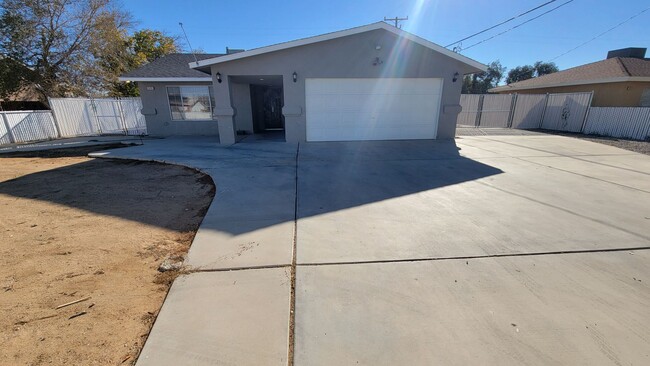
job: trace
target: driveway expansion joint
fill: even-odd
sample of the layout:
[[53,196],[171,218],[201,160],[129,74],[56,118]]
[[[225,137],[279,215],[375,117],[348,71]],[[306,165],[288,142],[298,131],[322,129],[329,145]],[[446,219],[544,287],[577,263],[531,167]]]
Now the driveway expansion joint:
[[524,157],[516,157],[516,159],[529,163],[535,164],[539,166],[560,171],[567,173],[602,182],[615,185],[629,189],[635,190],[646,193],[650,193],[650,191],[648,191],[630,186],[595,177],[589,175],[583,174],[569,170],[560,168],[545,164],[537,162],[527,159]]
[[296,292],[296,279],[297,257],[297,233],[298,211],[298,169],[300,149],[300,144],[297,143],[295,161],[295,186],[294,209],[294,228],[292,248],[291,279],[291,286],[289,324],[288,355],[287,356],[287,366],[294,366],[295,332],[295,314]]
[[513,146],[534,150],[550,154],[553,154],[559,157],[565,157],[589,163],[610,167],[624,170],[646,175],[650,175],[650,173],[645,172],[637,170],[614,165],[597,162],[579,158],[583,156],[634,156],[638,155],[637,153],[621,154],[589,154],[571,155],[554,152],[541,149],[524,145],[489,138],[485,138],[488,140]]
[[485,255],[461,256],[441,257],[418,258],[398,259],[359,261],[318,262],[297,264],[297,267],[308,267],[331,266],[344,265],[367,264],[398,263],[421,262],[449,261],[458,260],[475,260],[495,258],[526,257],[559,255],[609,253],[611,252],[638,251],[650,250],[650,246],[643,246],[639,247],[618,248],[604,249],[593,249],[577,250],[557,251],[520,253],[489,254]]
[[650,240],[650,237],[626,229],[606,222],[602,220],[590,217],[573,211],[562,207],[545,202],[539,200],[528,196],[510,191],[505,189],[499,188],[491,184],[484,182],[480,181],[476,181],[476,183],[486,186],[499,191],[505,193],[522,198],[549,207],[562,211],[593,222],[618,230],[645,240]]
[[276,265],[268,265],[252,266],[242,267],[220,268],[210,268],[202,269],[204,268],[191,269],[185,270],[184,274],[202,273],[219,272],[229,272],[238,271],[257,270],[272,269],[283,268],[288,268],[292,265],[284,264],[278,264]]

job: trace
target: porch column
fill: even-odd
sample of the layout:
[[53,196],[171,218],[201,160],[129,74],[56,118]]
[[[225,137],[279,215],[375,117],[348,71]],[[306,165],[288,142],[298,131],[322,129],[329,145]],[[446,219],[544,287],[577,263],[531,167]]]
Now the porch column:
[[217,119],[219,135],[220,144],[225,145],[233,145],[236,141],[236,133],[234,119],[234,108],[218,108],[214,110],[213,116]]
[[235,111],[232,105],[230,89],[230,81],[228,75],[219,75],[220,81],[218,80],[216,74],[219,72],[213,66],[212,71],[212,79],[215,104],[213,107],[213,117],[217,120],[220,144],[225,145],[233,145],[236,141],[236,131],[234,118],[235,114]]
[[305,103],[305,77],[301,70],[296,70],[297,74],[296,82],[294,81],[292,73],[287,73],[283,75],[284,106],[282,112],[285,118],[285,141],[291,143],[298,143],[306,141],[306,126]]

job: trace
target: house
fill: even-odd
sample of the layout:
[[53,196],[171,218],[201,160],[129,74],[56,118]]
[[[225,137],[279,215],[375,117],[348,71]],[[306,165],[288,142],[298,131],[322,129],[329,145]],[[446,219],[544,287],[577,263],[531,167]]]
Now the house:
[[[181,135],[219,135],[222,145],[236,142],[237,134],[255,134],[282,130],[286,142],[454,138],[456,118],[461,109],[459,102],[463,75],[486,70],[485,65],[383,22],[378,23],[250,50],[230,50],[225,54],[200,55],[174,54],[166,56],[124,75],[119,79],[138,83],[149,133],[158,136]],[[199,101],[207,108],[196,111],[191,108]]]
[[591,106],[600,107],[650,107],[650,59],[645,58],[646,48],[627,48],[608,52],[607,59],[554,73],[490,89],[490,93],[510,94],[514,93],[529,94],[587,92],[594,92]]
[[0,111],[36,110],[49,110],[48,106],[39,100],[40,95],[35,85],[29,85],[16,92],[11,94],[4,98],[0,98]]

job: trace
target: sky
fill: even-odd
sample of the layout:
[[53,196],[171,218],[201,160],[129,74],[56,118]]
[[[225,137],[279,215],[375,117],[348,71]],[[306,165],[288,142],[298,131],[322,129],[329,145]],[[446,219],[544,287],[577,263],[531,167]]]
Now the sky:
[[[380,21],[385,17],[410,17],[401,24],[403,29],[440,45],[444,46],[531,9],[549,0],[329,0],[313,1],[207,0],[122,0],[122,6],[131,13],[137,22],[135,29],[146,28],[161,30],[170,35],[182,36],[178,22],[183,23],[192,47],[210,53],[224,53],[225,47],[249,49],[345,29]],[[462,54],[483,63],[499,60],[507,69],[540,61],[549,61],[649,7],[650,0],[574,0],[558,9],[502,35],[466,50],[461,50]],[[650,47],[650,9],[634,19],[580,48],[554,60],[561,70],[604,59],[609,50],[630,47]],[[463,42],[463,48],[495,35],[568,1],[558,0],[553,3],[495,29]]]

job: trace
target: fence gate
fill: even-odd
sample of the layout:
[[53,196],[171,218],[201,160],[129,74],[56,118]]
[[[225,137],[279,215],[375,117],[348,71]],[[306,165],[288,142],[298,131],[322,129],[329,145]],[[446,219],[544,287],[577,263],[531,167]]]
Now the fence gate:
[[123,119],[119,105],[119,104],[116,100],[106,99],[89,99],[90,107],[93,109],[94,115],[97,121],[97,125],[99,134],[125,134],[125,127],[123,123]]
[[581,132],[583,127],[588,110],[591,103],[592,93],[573,93],[569,94],[549,94],[541,126],[542,129],[572,132]]
[[514,98],[514,94],[506,94],[502,95],[492,95],[484,97],[480,118],[479,126],[484,127],[499,127],[504,128],[508,127],[509,119]]
[[516,98],[516,102],[513,114],[511,127],[517,129],[535,129],[540,128],[544,111],[546,105],[547,95],[543,94],[518,94]]
[[462,94],[461,96],[460,103],[462,110],[458,116],[457,123],[458,125],[469,126],[473,127],[477,126],[480,107],[480,103],[482,99],[482,95],[476,94]]
[[49,102],[59,127],[62,137],[101,135],[138,135],[146,132],[146,124],[144,116],[140,112],[142,106],[140,98],[103,98],[99,99],[89,98],[51,98]]

